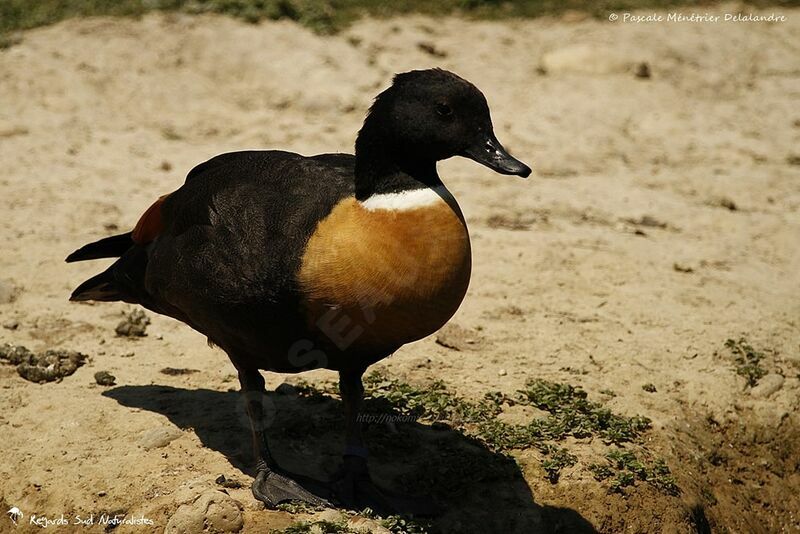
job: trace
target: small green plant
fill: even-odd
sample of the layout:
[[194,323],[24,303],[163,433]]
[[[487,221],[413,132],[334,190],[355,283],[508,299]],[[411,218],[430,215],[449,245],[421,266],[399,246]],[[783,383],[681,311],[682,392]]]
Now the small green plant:
[[314,532],[318,532],[322,534],[363,534],[361,531],[354,530],[347,526],[346,521],[336,521],[319,520],[315,521],[300,521],[293,524],[282,530],[272,530],[270,534],[308,534]]
[[[442,381],[434,381],[425,388],[406,383],[376,371],[364,376],[365,394],[364,416],[368,420],[370,415],[398,415],[454,429],[483,443],[490,450],[504,454],[514,450],[537,449],[544,457],[542,466],[549,481],[556,484],[564,468],[577,464],[577,458],[566,449],[555,445],[569,437],[580,438],[598,437],[608,444],[620,444],[634,441],[651,427],[649,418],[637,415],[630,417],[615,414],[598,402],[590,401],[586,392],[579,387],[540,379],[531,380],[514,397],[498,392],[489,392],[477,401],[465,399],[450,392]],[[516,404],[533,406],[548,413],[543,417],[537,417],[524,424],[512,424],[499,419],[504,406]],[[295,386],[299,394],[308,398],[321,398],[327,395],[338,395],[338,388],[330,383],[319,386],[301,383]]]
[[[269,534],[309,534],[313,532],[318,532],[324,534],[366,534],[363,529],[356,530],[348,526],[346,518],[339,521],[318,520],[314,521],[299,521],[294,523],[282,530],[272,530]],[[380,518],[367,508],[360,515],[378,520],[379,524],[394,534],[428,534],[431,525],[424,521],[395,515]]]
[[379,524],[389,530],[394,534],[428,534],[431,525],[421,520],[406,518],[398,515],[393,515],[379,520]]
[[573,466],[577,461],[577,457],[569,453],[567,449],[549,446],[547,452],[548,457],[542,462],[542,466],[546,473],[549,481],[554,484],[558,482],[561,472],[564,468]]
[[596,480],[603,481],[610,478],[614,475],[614,471],[610,464],[599,464],[593,463],[588,466],[588,468],[593,474]]
[[625,487],[634,485],[635,481],[635,477],[633,473],[624,471],[619,473],[612,479],[610,483],[610,487],[611,491],[616,492],[622,492],[622,489]]
[[304,502],[300,501],[291,501],[276,505],[276,509],[292,514],[307,513],[312,513],[318,510],[318,508],[314,506]]
[[746,378],[748,387],[753,387],[758,384],[758,380],[769,373],[760,364],[764,357],[763,353],[755,350],[743,337],[738,340],[730,339],[726,340],[725,345],[733,354],[735,358],[736,370],[737,374]]
[[282,530],[274,529],[270,531],[270,534],[307,534],[311,532],[312,523],[304,521],[296,522]]
[[[585,390],[570,385],[538,379],[529,381],[525,389],[519,391],[516,398],[497,392],[488,393],[477,402],[464,399],[452,394],[440,380],[423,389],[387,377],[379,373],[373,373],[364,378],[367,403],[367,412],[375,408],[401,415],[412,415],[420,419],[433,422],[445,422],[451,426],[479,439],[491,449],[499,452],[533,447],[544,441],[559,441],[569,436],[580,438],[598,436],[606,442],[618,444],[634,440],[650,427],[650,420],[642,416],[627,417],[615,414],[597,402],[588,401]],[[503,404],[527,404],[548,412],[549,416],[534,419],[526,425],[513,425],[496,418],[502,411]]]
[[567,436],[578,438],[598,436],[606,442],[616,444],[633,441],[650,428],[651,423],[648,418],[641,416],[626,417],[614,414],[600,403],[589,401],[586,392],[580,388],[565,384],[561,384],[539,379],[535,379],[528,382],[526,389],[520,391],[520,402],[527,403],[550,413],[550,417],[534,420],[530,425],[530,431],[536,438],[560,440]]
[[592,464],[588,467],[598,481],[610,480],[609,485],[611,491],[622,492],[625,487],[633,486],[637,480],[646,482],[660,491],[669,495],[678,495],[680,491],[675,480],[665,462],[661,459],[657,459],[650,463],[643,462],[633,452],[620,449],[615,449],[606,454],[607,464]]
[[660,458],[655,460],[649,469],[646,481],[651,485],[665,493],[672,495],[676,495],[680,493],[680,490],[677,485],[675,479],[672,475],[670,470],[663,459]]

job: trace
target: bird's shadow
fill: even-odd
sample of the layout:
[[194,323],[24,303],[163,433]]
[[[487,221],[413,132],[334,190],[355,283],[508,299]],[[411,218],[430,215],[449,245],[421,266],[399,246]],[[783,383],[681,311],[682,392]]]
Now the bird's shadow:
[[[393,425],[381,422],[367,425],[365,436],[371,452],[370,468],[377,484],[399,493],[432,496],[443,512],[431,521],[434,531],[442,532],[567,533],[592,533],[596,531],[589,521],[573,509],[537,504],[516,462],[504,455],[490,451],[481,443],[450,428],[404,420]],[[178,427],[194,431],[204,446],[222,453],[235,468],[250,475],[254,474],[249,422],[242,397],[238,392],[180,388],[156,385],[118,386],[102,393],[125,406],[139,408],[162,414]],[[324,395],[298,395],[290,389],[287,394],[267,393],[264,402],[270,446],[278,462],[287,470],[321,480],[328,479],[340,464],[344,424],[340,400]]]

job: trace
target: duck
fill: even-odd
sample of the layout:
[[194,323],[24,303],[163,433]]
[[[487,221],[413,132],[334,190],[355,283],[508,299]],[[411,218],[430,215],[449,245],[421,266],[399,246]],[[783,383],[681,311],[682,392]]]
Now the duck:
[[[118,258],[108,269],[80,284],[71,294],[70,301],[128,302],[184,322],[226,353],[236,369],[251,426],[255,465],[252,494],[270,508],[290,500],[318,506],[338,505],[392,513],[410,501],[374,484],[368,470],[368,453],[358,416],[364,397],[362,377],[369,366],[395,353],[400,347],[436,332],[453,316],[467,293],[472,267],[470,238],[464,215],[437,172],[437,162],[456,156],[466,157],[500,174],[528,178],[532,169],[509,154],[495,135],[486,97],[474,84],[442,68],[402,72],[375,98],[355,139],[355,154],[329,153],[310,156],[279,150],[257,150],[223,153],[191,169],[180,189],[157,198],[130,231],[87,244],[66,257],[67,263],[104,258]],[[294,373],[321,368],[337,372],[345,420],[342,465],[329,482],[314,481],[281,468],[271,448],[264,412],[265,381],[261,372]]]

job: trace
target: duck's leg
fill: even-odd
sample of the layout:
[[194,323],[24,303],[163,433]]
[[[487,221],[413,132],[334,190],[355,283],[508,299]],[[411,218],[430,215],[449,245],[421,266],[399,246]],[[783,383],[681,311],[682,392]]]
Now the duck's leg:
[[[288,473],[280,468],[270,452],[266,432],[266,424],[263,401],[265,393],[264,386],[264,380],[258,370],[239,369],[239,378],[251,426],[254,451],[257,461],[256,467],[257,473],[252,486],[252,491],[255,498],[265,503],[266,507],[273,508],[282,502],[293,501],[302,501],[315,506],[331,506],[325,499],[313,493],[298,483],[296,474],[290,477]],[[310,485],[312,481],[305,481],[305,485]]]
[[341,504],[352,509],[359,510],[369,508],[378,513],[384,515],[399,513],[413,513],[421,515],[431,515],[437,511],[429,498],[419,499],[394,495],[379,488],[370,478],[367,463],[367,449],[363,440],[360,421],[358,417],[362,404],[364,391],[362,380],[363,370],[340,371],[340,392],[343,401],[346,421],[345,432],[345,447],[342,467],[331,484],[334,495]]
[[362,405],[364,390],[362,380],[363,370],[354,371],[340,371],[340,380],[339,387],[345,414],[345,444],[342,467],[338,476],[338,480],[334,481],[334,489],[339,499],[346,505],[355,505],[358,498],[357,487],[371,484],[367,466],[367,449],[364,443],[360,423],[358,416]]

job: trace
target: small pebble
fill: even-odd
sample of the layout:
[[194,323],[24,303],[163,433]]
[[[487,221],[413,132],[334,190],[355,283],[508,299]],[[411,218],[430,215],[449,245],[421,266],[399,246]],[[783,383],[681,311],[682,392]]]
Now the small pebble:
[[0,280],[0,304],[7,304],[13,302],[16,298],[18,294],[18,289],[11,283],[7,281]]
[[176,376],[193,374],[199,372],[198,370],[185,368],[175,368],[167,367],[160,370],[161,373],[170,376]]
[[340,512],[334,509],[327,509],[316,515],[315,519],[334,523],[338,523],[344,519],[344,515]]
[[194,532],[213,532],[217,533],[240,532],[243,526],[242,505],[225,493],[217,490],[206,490],[191,502],[181,505],[170,518],[164,531],[166,534]]
[[19,326],[19,321],[15,320],[9,320],[4,322],[3,322],[2,326],[7,329],[12,330],[16,330]]
[[760,379],[757,385],[750,390],[750,395],[757,398],[768,398],[774,394],[782,388],[784,383],[784,376],[776,373],[769,373]]
[[738,211],[738,206],[735,201],[727,197],[722,196],[711,200],[710,204],[727,209],[731,211]]
[[229,479],[225,477],[225,476],[221,474],[215,479],[215,483],[225,488],[234,489],[242,488],[243,487],[242,483],[237,480],[233,479]]
[[435,340],[437,344],[457,351],[478,350],[484,346],[485,342],[484,338],[475,330],[464,328],[454,323],[449,323],[439,330]]
[[116,377],[112,375],[107,371],[99,371],[94,374],[95,381],[98,385],[105,386],[111,386],[115,384]]
[[351,518],[347,521],[347,525],[349,528],[358,532],[369,532],[372,534],[391,534],[390,530],[383,526],[373,519],[357,516]]
[[447,53],[440,49],[436,47],[433,43],[425,42],[418,42],[417,45],[418,49],[434,57],[439,58],[443,58],[447,56]]
[[163,427],[157,427],[143,433],[139,440],[139,442],[145,450],[163,447],[183,435],[183,432],[178,428],[171,426],[165,426]]
[[501,369],[498,371],[498,375],[501,376],[505,376],[507,375],[507,371],[505,369]]

